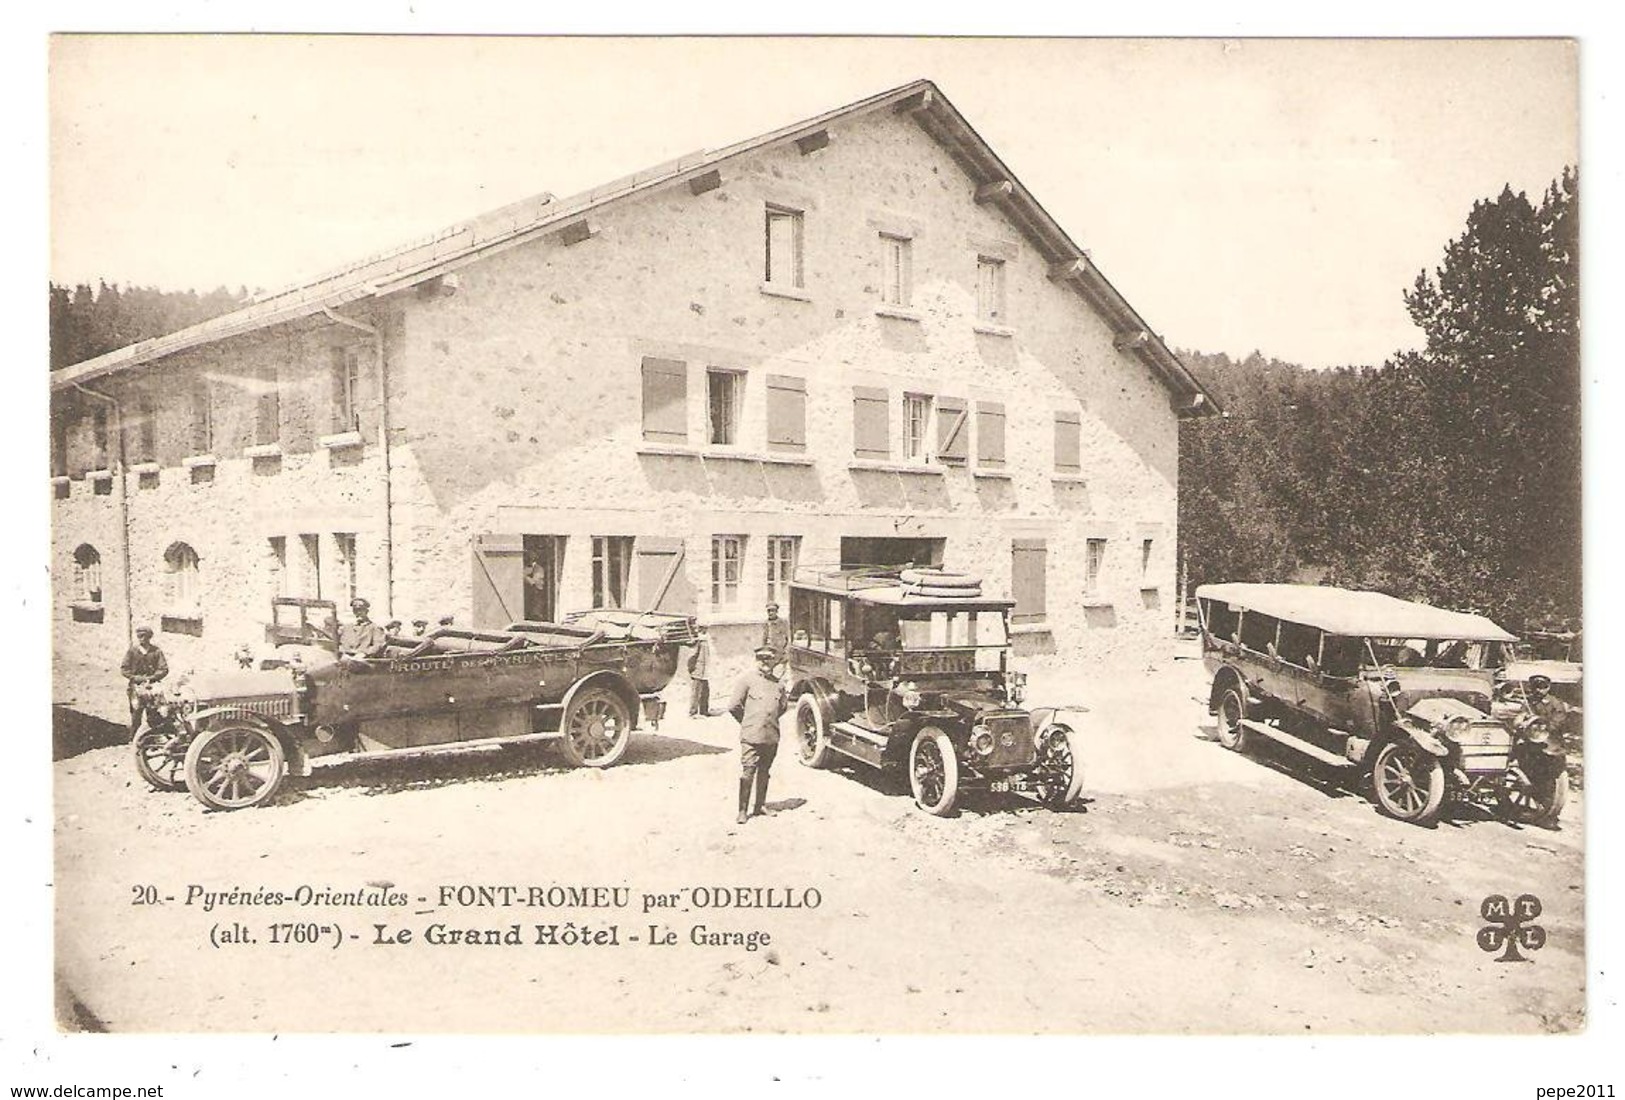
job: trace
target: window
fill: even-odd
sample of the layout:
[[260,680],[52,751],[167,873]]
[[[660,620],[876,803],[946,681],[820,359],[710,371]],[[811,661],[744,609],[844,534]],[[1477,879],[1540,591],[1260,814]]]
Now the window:
[[92,444],[96,462],[95,469],[104,470],[110,467],[109,415],[107,408],[99,404],[94,410],[92,416]]
[[1141,578],[1143,584],[1151,580],[1150,566],[1153,558],[1154,540],[1146,537],[1142,540],[1141,555]]
[[736,445],[739,441],[739,414],[746,377],[740,372],[712,369],[707,371],[707,399],[708,443],[715,445]]
[[1272,652],[1279,624],[1277,619],[1254,611],[1243,612],[1239,642],[1245,647],[1256,652]]
[[1012,614],[1013,623],[1042,623],[1046,616],[1047,546],[1043,539],[1015,539],[1012,544],[1012,598],[1015,604]]
[[1278,648],[1280,658],[1289,664],[1302,668],[1311,669],[1316,667],[1320,658],[1321,644],[1321,631],[1316,628],[1302,624],[1283,621],[1280,630]]
[[360,349],[353,347],[333,349],[333,431],[337,433],[359,431],[359,421]]
[[51,472],[53,477],[65,477],[69,476],[68,455],[68,438],[65,424],[59,415],[53,415],[51,422]]
[[883,304],[896,307],[907,307],[911,304],[912,256],[912,242],[909,238],[888,234],[881,234],[882,271],[881,298]]
[[200,559],[194,549],[184,542],[178,542],[171,545],[165,554],[165,563],[168,577],[168,608],[177,618],[199,618],[200,598],[199,575]]
[[254,441],[256,445],[263,446],[278,443],[280,439],[280,394],[277,373],[273,370],[260,377],[257,384],[256,412]]
[[293,595],[288,586],[290,582],[287,564],[287,540],[285,536],[273,536],[268,539],[267,550],[267,564],[269,576],[269,590],[272,597]]
[[347,604],[357,596],[357,536],[352,533],[335,533],[333,537],[337,566],[337,572],[343,586],[342,593],[343,603]]
[[88,604],[100,604],[102,600],[101,559],[98,551],[90,544],[82,544],[74,552],[73,558],[74,570],[74,597],[77,602]]
[[793,376],[769,375],[767,379],[767,425],[769,450],[801,452],[806,450],[806,379]]
[[1225,641],[1237,641],[1240,621],[1240,612],[1227,602],[1211,600],[1203,600],[1202,610],[1207,631],[1212,638]]
[[980,320],[989,324],[1005,325],[1005,260],[982,256],[977,259],[977,313]]
[[592,608],[619,608],[626,607],[633,553],[633,538],[618,536],[594,536],[592,540]]
[[932,402],[931,396],[917,394],[904,394],[904,419],[903,456],[906,461],[923,462],[929,459],[928,431]]
[[738,607],[741,570],[745,537],[738,535],[719,535],[712,538],[711,565],[711,605],[714,610]]
[[1003,468],[1005,464],[1005,410],[1002,403],[979,402],[977,406],[977,466],[993,469]]
[[153,402],[150,397],[141,397],[135,402],[133,420],[128,438],[129,458],[133,464],[143,464],[156,462],[156,416]]
[[1084,590],[1085,596],[1098,596],[1100,589],[1100,579],[1104,564],[1107,545],[1107,539],[1087,539],[1086,546]]
[[301,594],[308,598],[322,598],[322,582],[320,565],[319,538],[316,534],[301,534],[299,538],[301,553],[299,582]]
[[772,536],[767,541],[767,600],[784,606],[789,604],[789,586],[793,577],[798,555],[799,536]]
[[799,211],[772,205],[766,207],[765,236],[765,279],[767,283],[783,288],[801,288],[803,284],[803,213]]
[[208,382],[200,382],[192,389],[192,453],[198,455],[212,454],[214,445],[214,430],[212,396]]
[[1055,472],[1064,475],[1075,475],[1081,473],[1080,442],[1080,414],[1075,410],[1063,410],[1055,412]]
[[643,438],[651,442],[681,444],[687,444],[687,363],[645,356],[642,363]]
[[885,389],[858,385],[854,390],[854,456],[859,459],[884,462],[890,458],[889,439],[889,396]]

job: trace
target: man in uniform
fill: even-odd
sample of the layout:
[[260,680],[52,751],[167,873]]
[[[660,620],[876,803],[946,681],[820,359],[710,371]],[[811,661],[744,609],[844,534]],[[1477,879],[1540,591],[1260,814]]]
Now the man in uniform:
[[357,597],[351,600],[350,606],[355,622],[341,627],[339,634],[339,657],[366,658],[377,656],[386,649],[387,639],[384,630],[370,620],[370,606],[367,600]]
[[135,629],[135,644],[129,648],[121,664],[121,674],[127,679],[127,690],[131,714],[129,734],[133,738],[139,730],[144,719],[150,724],[155,723],[159,717],[156,710],[137,689],[162,681],[169,671],[164,653],[152,642],[153,629],[143,624]]
[[709,713],[709,670],[712,654],[707,628],[700,626],[687,666],[691,681],[691,703],[689,713],[691,717],[702,717]]
[[788,622],[778,617],[779,607],[776,602],[769,602],[766,606],[766,618],[761,645],[774,651],[775,655],[775,668],[786,661],[791,634]]
[[1529,713],[1545,720],[1554,738],[1560,738],[1565,731],[1571,708],[1562,700],[1551,694],[1552,680],[1543,674],[1535,674],[1528,678],[1526,689],[1526,700]]
[[774,673],[779,656],[775,650],[765,645],[755,651],[756,668],[740,679],[731,696],[728,711],[740,724],[742,772],[738,792],[738,824],[744,824],[753,810],[758,815],[764,813],[769,774],[779,743],[779,720],[786,707],[785,689]]

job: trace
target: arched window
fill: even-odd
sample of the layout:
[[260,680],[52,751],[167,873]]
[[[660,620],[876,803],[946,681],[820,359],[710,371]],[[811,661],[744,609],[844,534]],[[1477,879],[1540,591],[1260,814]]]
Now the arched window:
[[169,607],[174,613],[195,615],[199,608],[199,558],[195,550],[183,541],[171,545],[164,555],[169,579]]
[[102,600],[101,559],[98,551],[90,544],[82,544],[74,551],[73,558],[74,566],[75,598],[77,602],[88,604],[100,604]]

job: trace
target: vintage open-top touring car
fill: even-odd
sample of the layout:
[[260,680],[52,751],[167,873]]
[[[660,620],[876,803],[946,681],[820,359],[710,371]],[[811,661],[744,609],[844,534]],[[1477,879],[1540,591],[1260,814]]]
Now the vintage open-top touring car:
[[1268,738],[1326,764],[1355,769],[1370,780],[1375,805],[1395,818],[1423,825],[1437,819],[1447,798],[1484,803],[1519,821],[1555,826],[1569,792],[1564,757],[1544,720],[1495,701],[1513,636],[1484,616],[1445,610],[1373,592],[1304,585],[1238,583],[1202,585],[1197,590],[1206,667],[1213,675],[1208,709],[1218,717],[1217,736],[1223,746],[1240,751],[1256,736]]
[[1025,675],[1011,669],[1008,627],[1012,601],[983,597],[977,579],[937,569],[838,568],[799,570],[790,590],[789,675],[799,758],[810,767],[826,766],[836,754],[892,774],[906,773],[917,806],[934,815],[950,815],[963,792],[976,789],[1029,795],[1054,808],[1077,800],[1083,779],[1077,732],[1057,719],[1056,708],[1022,709]]
[[676,671],[679,648],[695,639],[692,618],[615,610],[578,614],[565,623],[517,622],[502,630],[437,629],[422,637],[389,636],[382,654],[365,658],[338,656],[335,610],[330,601],[278,598],[266,638],[277,648],[256,667],[196,673],[160,701],[161,718],[136,736],[135,755],[139,773],[156,789],[176,790],[183,786],[211,809],[234,809],[258,805],[273,797],[287,774],[307,775],[311,759],[339,754],[402,751],[552,737],[574,766],[605,768],[624,758],[632,730],[645,721],[657,725],[664,708],[658,695]]

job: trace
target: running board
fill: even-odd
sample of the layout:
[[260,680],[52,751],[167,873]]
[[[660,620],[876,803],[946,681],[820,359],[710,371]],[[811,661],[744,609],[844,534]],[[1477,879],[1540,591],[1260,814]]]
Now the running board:
[[1286,733],[1275,727],[1250,719],[1241,719],[1239,723],[1246,730],[1260,734],[1320,761],[1335,766],[1348,767],[1351,762],[1344,757],[1335,754]]
[[486,749],[562,738],[563,734],[557,730],[528,734],[431,743],[422,745],[348,751],[329,753],[308,758],[313,767],[387,756],[404,756],[454,752],[459,750]]

